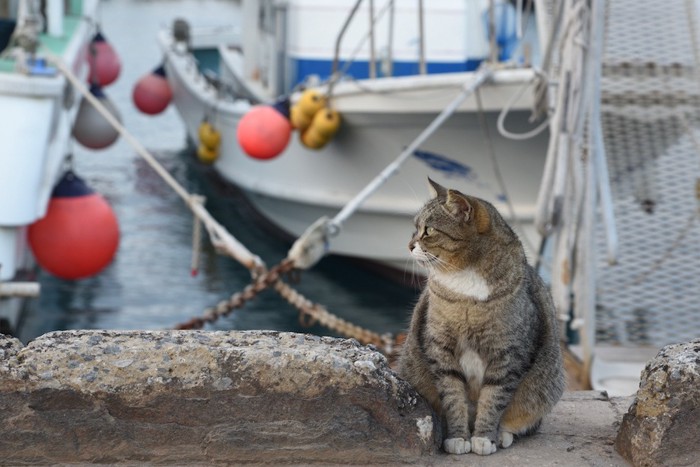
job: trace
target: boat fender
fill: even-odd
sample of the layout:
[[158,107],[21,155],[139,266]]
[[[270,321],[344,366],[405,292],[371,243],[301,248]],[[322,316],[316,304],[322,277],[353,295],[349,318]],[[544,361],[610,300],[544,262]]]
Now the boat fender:
[[203,144],[199,144],[197,151],[197,156],[198,160],[204,164],[208,165],[212,164],[217,160],[219,155],[219,151],[218,147],[214,148],[211,148]]
[[[120,134],[101,113],[86,99],[82,99],[79,106],[73,125],[72,133],[76,140],[82,145],[91,149],[102,149],[107,147],[114,143]],[[90,87],[90,92],[97,98],[116,120],[121,121],[121,117],[117,109],[102,90],[100,86],[94,85]]]
[[290,117],[291,123],[293,128],[303,132],[305,130],[310,126],[313,116],[313,114],[309,116],[303,112],[299,105],[293,105],[290,110]]
[[205,118],[201,123],[198,129],[199,144],[197,150],[197,157],[199,161],[205,164],[213,164],[218,159],[221,140],[221,133]]
[[134,87],[132,94],[132,99],[137,109],[142,112],[149,115],[155,115],[164,111],[172,100],[173,92],[167,80],[164,67],[161,65],[152,72],[140,78]]
[[219,131],[209,122],[205,119],[203,120],[198,129],[198,133],[200,145],[202,145],[211,150],[218,150],[221,140],[221,135]]
[[90,42],[87,59],[90,68],[89,81],[90,84],[97,84],[101,86],[106,86],[117,80],[121,70],[121,63],[119,57],[114,49],[107,41],[102,33],[98,31]]
[[292,129],[290,122],[283,114],[270,105],[255,105],[240,120],[237,127],[237,140],[244,152],[252,158],[263,160],[271,159],[279,155],[288,145]]
[[319,91],[312,89],[306,89],[301,95],[300,99],[296,104],[299,108],[301,112],[311,120],[317,112],[326,106],[326,97]]
[[329,142],[330,138],[321,134],[313,127],[309,127],[309,128],[302,132],[300,136],[301,141],[303,145],[309,149],[313,149],[317,150],[322,148]]
[[103,197],[95,192],[81,179],[71,171],[67,171],[54,189],[45,216],[29,226],[27,235],[32,252],[41,267],[55,276],[70,280],[79,279],[95,275],[104,269],[113,259],[119,245],[119,231],[117,219],[111,207]]
[[316,112],[312,121],[311,126],[317,133],[329,139],[333,137],[338,130],[340,125],[340,114],[335,109],[327,108],[323,108]]
[[300,134],[301,141],[304,146],[310,149],[320,149],[326,145],[333,137],[338,130],[340,125],[340,115],[335,109],[327,108],[323,108],[317,111],[309,127]]

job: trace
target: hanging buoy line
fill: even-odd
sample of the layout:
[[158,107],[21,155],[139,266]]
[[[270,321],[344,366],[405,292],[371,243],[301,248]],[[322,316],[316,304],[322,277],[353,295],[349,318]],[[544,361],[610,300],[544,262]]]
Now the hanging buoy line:
[[[341,335],[355,339],[364,345],[371,344],[387,355],[394,351],[396,339],[392,334],[381,335],[355,325],[331,313],[324,307],[309,300],[282,280],[281,276],[299,267],[299,262],[293,255],[291,250],[287,258],[275,266],[268,269],[260,257],[252,253],[212,216],[204,206],[204,196],[189,193],[156,159],[110,112],[87,88],[81,81],[59,58],[47,52],[47,57],[75,88],[133,148],[148,164],[183,200],[195,216],[194,225],[193,244],[200,235],[197,231],[200,221],[209,233],[210,240],[219,253],[230,256],[248,269],[254,280],[240,292],[235,293],[215,306],[207,309],[201,317],[196,317],[177,326],[177,329],[197,329],[241,307],[267,288],[272,288],[299,311],[302,324],[309,326],[317,323]],[[193,273],[198,268],[198,252],[193,252],[192,267]]]

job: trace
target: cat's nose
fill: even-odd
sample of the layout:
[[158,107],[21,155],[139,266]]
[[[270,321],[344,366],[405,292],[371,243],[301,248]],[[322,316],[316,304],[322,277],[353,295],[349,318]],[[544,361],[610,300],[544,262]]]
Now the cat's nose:
[[408,245],[409,251],[411,251],[412,252],[415,247],[415,243],[412,239],[412,241],[410,241]]

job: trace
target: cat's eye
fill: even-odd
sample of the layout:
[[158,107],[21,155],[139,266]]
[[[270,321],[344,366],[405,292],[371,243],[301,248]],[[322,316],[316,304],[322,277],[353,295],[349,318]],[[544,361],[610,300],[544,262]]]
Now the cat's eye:
[[432,227],[427,227],[425,231],[426,235],[428,235],[429,236],[434,234],[435,233],[435,229]]

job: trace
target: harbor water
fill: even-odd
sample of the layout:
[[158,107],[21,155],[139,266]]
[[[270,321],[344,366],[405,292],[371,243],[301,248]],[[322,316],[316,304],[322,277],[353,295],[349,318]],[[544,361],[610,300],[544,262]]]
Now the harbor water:
[[[191,269],[193,217],[183,202],[136,153],[124,140],[120,139],[112,147],[98,151],[87,150],[76,143],[72,147],[74,170],[112,205],[120,225],[120,245],[113,263],[97,276],[79,281],[60,280],[40,270],[41,296],[29,303],[20,324],[18,337],[26,342],[48,331],[71,329],[167,329],[202,313],[207,308],[243,289],[251,280],[248,270],[231,259],[217,254],[203,234],[199,275],[192,277]],[[238,1],[159,0],[102,1],[100,16],[102,32],[120,55],[122,67],[119,79],[104,91],[119,109],[124,126],[148,148],[189,192],[205,195],[207,209],[235,236],[270,266],[285,258],[289,244],[272,235],[255,222],[253,214],[234,190],[217,182],[212,170],[194,160],[194,149],[187,144],[184,127],[173,107],[154,117],[138,113],[131,100],[132,87],[138,79],[158,66],[163,59],[156,42],[157,30],[170,26],[175,18],[185,18],[193,27],[217,24],[226,16],[235,24]],[[407,324],[417,292],[386,279],[343,259],[326,257],[315,269],[303,273],[295,288],[330,311],[353,323],[381,333],[402,331]],[[241,309],[211,325],[209,329],[232,330],[268,329],[335,335],[321,326],[303,327],[296,311],[273,291],[267,289]],[[397,242],[407,242],[411,232],[409,224],[404,238],[397,238]]]

